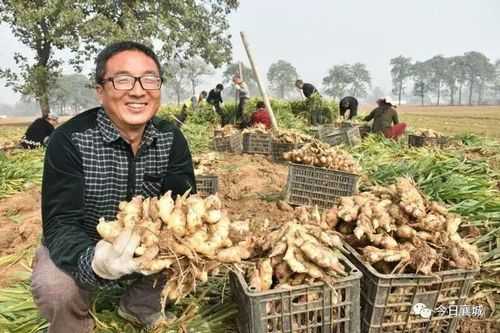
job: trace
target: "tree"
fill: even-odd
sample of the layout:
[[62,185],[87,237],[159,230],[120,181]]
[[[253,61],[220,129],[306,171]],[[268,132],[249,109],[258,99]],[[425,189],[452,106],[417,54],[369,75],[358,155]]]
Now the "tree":
[[[224,89],[225,96],[235,96],[236,92],[232,83],[233,76],[236,74],[239,74],[239,63],[233,63],[226,66],[226,68],[223,73],[223,83],[229,88]],[[258,93],[258,86],[255,77],[251,68],[244,65],[242,65],[242,75],[244,80],[247,84],[249,89],[250,95],[254,95]]]
[[414,83],[413,90],[414,96],[420,97],[421,101],[421,105],[424,105],[424,99],[426,95],[430,89],[430,78],[429,67],[426,62],[417,62],[412,66],[411,72]]
[[495,74],[494,72],[495,77],[494,81],[493,88],[495,103],[500,103],[500,59],[497,59],[495,63]]
[[429,88],[434,90],[436,94],[436,105],[440,104],[441,91],[443,83],[445,76],[446,68],[448,64],[446,59],[442,55],[437,55],[426,61],[425,60],[425,65],[427,68],[429,79]]
[[19,72],[8,69],[0,69],[0,75],[14,91],[33,96],[39,102],[42,114],[49,113],[49,92],[59,75],[62,62],[53,55],[56,50],[71,50],[72,57],[69,61],[77,71],[81,69],[81,64],[92,59],[98,49],[112,41],[121,40],[135,40],[152,45],[153,39],[162,59],[171,59],[175,55],[187,59],[198,55],[215,66],[219,66],[230,59],[231,51],[230,37],[227,33],[228,27],[227,15],[238,6],[238,0],[207,0],[203,1],[151,0],[140,1],[124,0],[107,1],[95,0],[86,1],[76,0],[71,2],[60,0],[3,0],[0,4],[0,23],[7,23],[15,37],[34,52],[34,58],[31,62],[27,56],[15,52],[14,56]]
[[188,89],[186,88],[188,85],[188,80],[186,71],[183,67],[178,61],[173,60],[163,65],[164,76],[165,86],[167,87],[167,91],[171,91],[176,99],[177,105],[180,105],[182,98],[188,94]]
[[493,66],[490,61],[486,56],[479,52],[473,51],[464,54],[464,60],[465,76],[468,83],[469,93],[469,105],[472,105],[472,97],[474,89],[477,84],[479,89],[478,103],[482,102],[481,101],[482,93],[484,86],[488,81],[492,79]]
[[202,77],[205,76],[212,75],[213,71],[209,65],[204,61],[198,57],[193,58],[188,60],[184,65],[184,70],[186,78],[191,84],[192,91],[192,95],[196,97],[196,87],[202,83]]
[[51,107],[55,106],[59,106],[59,112],[62,116],[66,111],[70,110],[74,113],[76,113],[82,109],[84,109],[97,105],[95,90],[91,88],[91,82],[87,76],[80,74],[71,74],[69,75],[61,75],[57,80],[54,87],[49,94],[49,99]]
[[367,69],[365,64],[359,63],[355,63],[350,68],[352,80],[351,86],[351,90],[350,92],[352,96],[359,97],[367,97],[367,90],[371,84],[371,78],[368,70]]
[[334,98],[339,99],[346,95],[345,94],[347,88],[354,80],[350,66],[346,64],[342,65],[336,65],[331,68],[327,76],[323,78],[323,83],[325,86],[325,93],[330,96]]
[[401,105],[401,98],[405,88],[405,82],[411,77],[412,73],[412,67],[411,58],[406,58],[401,55],[397,57],[390,60],[391,67],[391,73],[394,89],[395,94],[397,94],[398,98],[398,104]]
[[284,99],[289,91],[293,91],[295,86],[295,82],[298,78],[298,74],[294,66],[293,67],[290,63],[283,60],[279,60],[272,64],[269,69],[267,73],[267,78],[271,85],[271,89],[278,94],[280,98]]

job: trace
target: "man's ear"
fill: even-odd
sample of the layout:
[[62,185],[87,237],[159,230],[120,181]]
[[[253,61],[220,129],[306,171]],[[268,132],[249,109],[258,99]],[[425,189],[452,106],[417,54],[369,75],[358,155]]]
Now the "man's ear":
[[97,98],[101,105],[103,101],[104,88],[100,85],[98,85],[100,84],[96,85],[96,94]]

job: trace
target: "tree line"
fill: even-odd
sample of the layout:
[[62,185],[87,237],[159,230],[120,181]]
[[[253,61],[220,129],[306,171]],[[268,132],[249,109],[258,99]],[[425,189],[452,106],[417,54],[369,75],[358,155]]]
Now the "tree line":
[[498,103],[500,99],[500,59],[494,63],[482,53],[474,51],[469,51],[460,56],[445,57],[441,55],[434,56],[428,60],[412,62],[412,59],[401,55],[390,60],[393,86],[393,92],[400,104],[403,97],[412,95],[417,97],[422,105],[430,103],[440,105],[445,97],[450,105],[475,104],[483,104],[488,100]]

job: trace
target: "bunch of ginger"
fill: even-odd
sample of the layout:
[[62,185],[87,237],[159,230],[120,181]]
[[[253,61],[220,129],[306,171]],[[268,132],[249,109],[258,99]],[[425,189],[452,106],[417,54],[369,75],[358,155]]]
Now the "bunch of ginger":
[[478,268],[480,261],[478,251],[476,247],[469,244],[457,233],[461,220],[459,216],[449,213],[447,209],[439,203],[430,201],[418,190],[413,182],[406,178],[398,178],[395,184],[386,187],[376,186],[369,191],[350,197],[342,197],[338,206],[330,210],[330,215],[337,214],[336,229],[345,235],[347,242],[360,251],[364,259],[380,271],[384,273],[399,272],[413,272],[427,274],[449,269],[469,269]]
[[314,141],[306,144],[299,149],[284,153],[284,159],[295,163],[315,166],[329,169],[357,174],[361,173],[361,169],[357,161],[347,152],[343,150],[318,141]]
[[292,144],[305,144],[305,143],[314,141],[314,140],[311,136],[297,132],[289,130],[282,130],[280,129],[277,134],[274,138],[276,142]]
[[339,234],[331,229],[330,219],[337,217],[328,215],[325,210],[321,215],[316,206],[312,209],[300,207],[294,211],[294,218],[290,221],[280,225],[270,232],[257,239],[256,244],[261,254],[261,259],[247,270],[247,280],[250,287],[257,292],[272,289],[289,288],[296,285],[309,284],[321,281],[332,285],[336,278],[346,276],[347,272],[341,261],[342,240]]
[[135,257],[143,274],[150,274],[161,272],[168,275],[168,281],[162,293],[163,300],[175,301],[185,296],[195,288],[197,283],[207,281],[209,273],[217,269],[220,264],[235,263],[250,257],[252,249],[252,241],[249,237],[240,237],[247,234],[246,225],[238,222],[231,222],[223,210],[221,201],[215,194],[204,199],[196,195],[187,196],[187,193],[173,200],[170,191],[159,198],[154,197],[145,199],[140,196],[135,197],[129,202],[120,203],[116,221],[107,222],[101,219],[97,227],[98,232],[104,240],[111,242],[116,238],[123,229],[132,229],[140,235],[141,239],[140,245],[135,252]]

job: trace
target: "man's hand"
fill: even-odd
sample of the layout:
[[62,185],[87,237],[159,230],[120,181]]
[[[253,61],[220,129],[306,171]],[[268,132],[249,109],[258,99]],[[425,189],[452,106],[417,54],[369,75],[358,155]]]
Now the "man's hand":
[[133,258],[135,250],[140,245],[140,236],[135,232],[129,229],[121,232],[120,234],[112,244],[104,240],[99,241],[96,246],[92,263],[92,269],[94,270],[95,274],[104,279],[114,280],[137,271],[138,265]]

